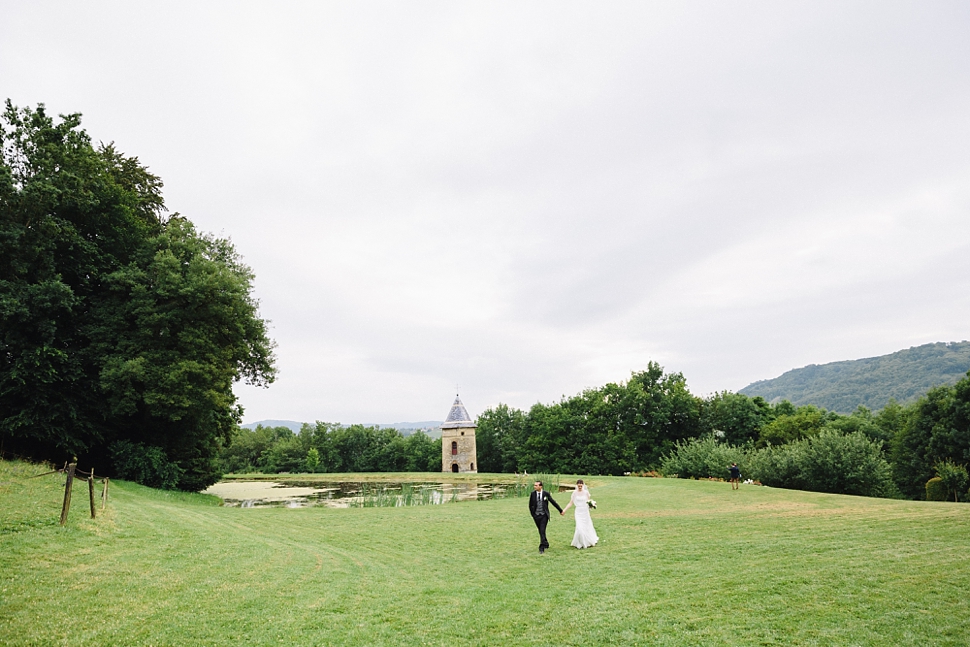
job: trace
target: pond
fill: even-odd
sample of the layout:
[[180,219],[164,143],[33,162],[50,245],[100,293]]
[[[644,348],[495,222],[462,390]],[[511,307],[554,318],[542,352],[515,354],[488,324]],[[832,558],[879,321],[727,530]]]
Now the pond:
[[222,481],[206,489],[205,493],[220,497],[226,506],[243,507],[300,507],[321,506],[337,508],[358,507],[392,507],[422,505],[436,505],[450,502],[524,496],[533,490],[530,483],[488,483],[432,481],[360,481],[304,481],[287,479],[278,481],[256,480],[232,480]]

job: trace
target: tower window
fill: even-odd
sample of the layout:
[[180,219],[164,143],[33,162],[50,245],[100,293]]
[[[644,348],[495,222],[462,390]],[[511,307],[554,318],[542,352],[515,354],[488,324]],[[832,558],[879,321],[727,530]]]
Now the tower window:
[[457,442],[453,441],[451,445],[451,452],[453,456],[458,454],[458,447]]

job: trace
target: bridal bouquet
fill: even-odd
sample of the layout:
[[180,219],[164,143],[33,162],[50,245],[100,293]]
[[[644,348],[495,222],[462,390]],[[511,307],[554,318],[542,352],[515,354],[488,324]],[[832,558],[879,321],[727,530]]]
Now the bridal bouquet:
[[588,502],[588,506],[593,509],[596,509],[596,502],[593,500],[589,500]]

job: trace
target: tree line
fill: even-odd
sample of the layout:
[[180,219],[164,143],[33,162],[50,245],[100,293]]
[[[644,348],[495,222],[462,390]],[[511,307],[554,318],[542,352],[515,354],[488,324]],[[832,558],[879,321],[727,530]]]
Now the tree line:
[[441,471],[441,439],[432,439],[421,430],[405,436],[397,430],[359,425],[342,426],[338,424],[318,422],[312,425],[304,424],[298,434],[285,426],[271,427],[258,426],[253,430],[237,429],[230,442],[220,453],[219,464],[221,471],[228,473],[260,472],[265,473],[430,472]]
[[[726,477],[729,463],[738,462],[744,474],[767,485],[848,494],[925,498],[927,481],[938,478],[951,466],[958,473],[970,459],[970,376],[954,386],[937,387],[906,408],[893,401],[877,413],[861,406],[847,416],[810,405],[796,406],[785,400],[771,404],[762,398],[724,391],[704,398],[691,395],[682,373],[668,373],[653,361],[624,383],[611,383],[550,404],[537,404],[525,411],[501,404],[477,416],[478,471],[496,473],[528,472],[620,475],[653,471],[690,478]],[[420,433],[405,437],[397,430],[320,423],[305,425],[297,435],[284,426],[237,431],[220,454],[220,468],[227,472],[319,472],[440,471],[441,443]]]
[[629,381],[588,390],[551,405],[536,404],[526,412],[501,404],[482,413],[478,418],[477,445],[480,471],[492,472],[519,471],[615,475],[655,470],[671,475],[698,478],[725,478],[731,461],[739,463],[744,471],[769,485],[829,492],[926,499],[927,485],[945,482],[949,498],[967,499],[966,465],[970,462],[970,374],[953,386],[938,386],[905,407],[892,400],[876,414],[861,405],[848,416],[810,405],[796,406],[785,400],[770,404],[762,398],[724,391],[702,399],[691,394],[681,373],[665,373],[659,365],[650,362],[646,371],[634,373]]
[[[894,401],[875,413],[861,406],[847,416],[810,405],[796,406],[785,400],[771,404],[762,398],[724,391],[704,398],[691,395],[682,373],[667,373],[652,361],[645,371],[635,372],[626,383],[611,383],[550,404],[537,404],[525,411],[501,404],[482,413],[477,420],[478,471],[495,473],[530,472],[616,475],[651,471],[688,478],[725,478],[729,464],[738,462],[745,476],[772,486],[856,495],[966,500],[966,464],[970,459],[970,375],[953,386],[939,386],[905,408]],[[318,422],[295,433],[286,427],[260,427],[253,430],[237,429],[220,452],[217,466],[221,472],[310,473],[365,472],[438,472],[441,468],[441,442],[420,432],[406,436],[396,430]]]

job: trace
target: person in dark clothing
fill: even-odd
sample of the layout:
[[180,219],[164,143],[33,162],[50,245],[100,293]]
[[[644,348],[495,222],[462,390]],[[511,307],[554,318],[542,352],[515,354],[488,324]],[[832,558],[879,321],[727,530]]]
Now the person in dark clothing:
[[548,492],[544,492],[541,480],[534,483],[534,492],[530,495],[529,504],[529,509],[538,530],[540,538],[539,553],[543,554],[549,545],[546,535],[546,529],[549,519],[549,503],[559,510],[561,515],[563,514],[562,508],[558,505]]
[[740,470],[736,463],[732,463],[730,467],[728,468],[730,473],[730,481],[732,485],[733,490],[739,489],[740,476]]

